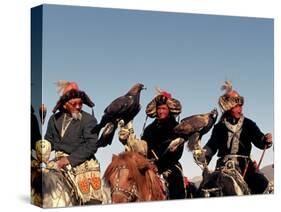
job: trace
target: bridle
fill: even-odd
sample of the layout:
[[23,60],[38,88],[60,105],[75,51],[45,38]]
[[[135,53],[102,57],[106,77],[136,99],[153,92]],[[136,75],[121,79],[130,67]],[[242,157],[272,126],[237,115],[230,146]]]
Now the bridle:
[[111,188],[111,198],[113,194],[113,193],[117,193],[117,192],[121,193],[121,194],[126,196],[126,198],[127,202],[131,202],[136,200],[138,196],[137,193],[137,187],[135,181],[133,184],[131,189],[129,189],[123,188],[119,186],[120,176],[120,171],[124,169],[125,169],[129,170],[126,165],[120,165],[115,168],[116,172],[115,179],[116,179],[115,183],[116,182],[113,188]]
[[218,193],[219,196],[222,196],[222,188],[220,187],[214,187],[216,188],[205,189],[201,189],[203,193],[204,197],[211,197],[209,196],[213,193]]

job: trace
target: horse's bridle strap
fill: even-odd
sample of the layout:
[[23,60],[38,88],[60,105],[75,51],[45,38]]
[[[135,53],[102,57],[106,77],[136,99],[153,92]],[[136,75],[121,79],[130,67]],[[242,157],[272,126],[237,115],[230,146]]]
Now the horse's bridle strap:
[[217,191],[222,192],[222,188],[220,187],[215,187],[217,188],[203,189],[201,190],[204,192],[204,196],[209,197],[210,195],[210,193],[217,192]]
[[118,172],[116,174],[116,184],[111,190],[111,196],[114,193],[118,192],[124,194],[126,197],[127,195],[127,201],[129,202],[133,200],[137,197],[137,191],[136,184],[134,183],[131,190],[126,189],[122,188],[119,186],[120,174],[120,170],[124,169],[128,169],[127,166],[123,165],[119,165],[121,166],[116,167],[116,169]]
[[[132,191],[127,190],[116,186],[111,190],[111,194],[119,192],[127,196],[127,201],[129,202],[133,200],[134,200],[134,199],[136,195],[134,194],[136,194],[133,188]],[[134,186],[133,187],[134,189]]]

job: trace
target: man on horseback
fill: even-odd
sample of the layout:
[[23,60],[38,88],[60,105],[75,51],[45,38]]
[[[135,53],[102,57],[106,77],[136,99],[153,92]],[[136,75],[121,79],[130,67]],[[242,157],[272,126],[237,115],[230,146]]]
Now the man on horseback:
[[148,116],[155,119],[150,125],[146,127],[143,134],[142,139],[146,141],[148,148],[147,157],[153,161],[157,167],[159,174],[162,174],[166,181],[168,185],[169,199],[180,199],[185,198],[185,191],[183,179],[182,168],[181,164],[179,162],[183,152],[183,146],[179,147],[175,152],[166,151],[170,143],[177,137],[173,131],[173,129],[178,123],[174,118],[181,113],[181,105],[179,101],[175,99],[167,92],[163,91],[158,95],[147,105],[146,112]]
[[[56,151],[56,160],[55,164],[58,169],[72,170],[68,172],[69,176],[73,181],[77,191],[79,193],[83,203],[92,204],[101,202],[101,197],[100,192],[101,186],[99,164],[94,155],[97,150],[97,134],[92,134],[91,131],[97,123],[95,116],[88,113],[82,110],[83,103],[92,108],[94,104],[84,91],[79,90],[78,86],[75,82],[59,81],[58,86],[62,93],[60,98],[53,110],[53,114],[49,120],[45,139],[51,142],[52,149]],[[70,169],[66,169],[69,167],[73,167]]]
[[250,157],[252,142],[258,149],[263,149],[271,147],[272,143],[272,133],[263,134],[258,127],[255,122],[245,117],[242,112],[244,102],[244,98],[236,91],[232,89],[231,81],[227,81],[222,88],[227,92],[219,98],[219,105],[222,111],[222,115],[219,122],[214,127],[210,139],[204,147],[206,159],[208,163],[217,152],[218,158],[216,168],[233,165],[234,167],[238,169],[240,173],[244,178],[250,189],[252,194],[260,194],[264,192],[269,183],[266,177],[256,169]]

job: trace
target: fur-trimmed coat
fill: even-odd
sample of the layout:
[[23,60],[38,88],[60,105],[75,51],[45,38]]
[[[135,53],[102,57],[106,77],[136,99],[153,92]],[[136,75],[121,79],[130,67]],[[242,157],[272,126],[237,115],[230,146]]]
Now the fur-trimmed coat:
[[[237,154],[237,155],[250,156],[252,145],[253,143],[257,148],[261,149],[265,149],[266,143],[264,139],[264,135],[256,124],[256,123],[249,119],[245,117],[242,126],[242,130],[240,136],[239,148]],[[217,154],[218,158],[222,158],[226,155],[230,154],[231,148],[231,144],[229,149],[227,146],[228,136],[228,129],[225,124],[221,121],[219,123],[214,126],[211,137],[207,143],[204,147],[207,151],[206,153],[207,161],[210,161],[213,155]],[[269,148],[270,146],[266,147]]]
[[[166,151],[168,152],[164,153],[171,142],[171,141],[177,138],[178,136],[174,133],[173,129],[178,123],[172,116],[170,119],[163,123],[160,122],[156,119],[149,125],[145,128],[142,138],[142,140],[146,141],[148,146],[148,150],[147,157],[150,159],[154,159],[160,173],[167,170],[170,167],[178,162],[182,155],[184,146],[179,147],[175,152]],[[157,161],[152,151],[153,150],[159,159]]]

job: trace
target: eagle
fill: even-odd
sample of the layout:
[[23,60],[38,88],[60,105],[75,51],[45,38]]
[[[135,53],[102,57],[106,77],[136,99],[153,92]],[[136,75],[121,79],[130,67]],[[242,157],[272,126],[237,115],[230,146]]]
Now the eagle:
[[202,136],[208,132],[216,122],[218,115],[217,109],[213,109],[211,112],[204,114],[199,114],[190,116],[183,119],[181,121],[178,125],[173,128],[174,132],[179,138],[180,139],[175,139],[168,147],[169,151],[174,151],[181,145],[185,142],[188,141],[187,146],[190,151],[192,151],[196,150],[200,147],[200,143]]
[[122,122],[123,125],[126,125],[129,121],[133,120],[136,115],[137,115],[141,108],[140,101],[140,94],[143,89],[145,89],[144,85],[140,83],[136,83],[125,95],[119,97],[113,101],[108,105],[104,111],[104,114],[99,124],[93,129],[92,128],[92,133],[97,133],[98,135],[103,127],[104,129],[98,141],[98,147],[104,147],[111,144],[117,127],[119,122]]

